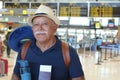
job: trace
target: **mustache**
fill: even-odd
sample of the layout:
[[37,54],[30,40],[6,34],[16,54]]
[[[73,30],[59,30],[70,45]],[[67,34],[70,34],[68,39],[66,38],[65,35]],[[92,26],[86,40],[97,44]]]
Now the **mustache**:
[[39,34],[47,34],[47,32],[45,31],[37,31],[33,33],[36,35]]

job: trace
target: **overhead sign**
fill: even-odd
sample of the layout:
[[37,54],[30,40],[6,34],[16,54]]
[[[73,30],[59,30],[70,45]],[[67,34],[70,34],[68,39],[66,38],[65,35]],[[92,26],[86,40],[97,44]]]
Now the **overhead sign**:
[[4,12],[8,11],[8,9],[0,9],[0,12]]
[[37,9],[27,9],[27,14],[34,14],[36,10]]

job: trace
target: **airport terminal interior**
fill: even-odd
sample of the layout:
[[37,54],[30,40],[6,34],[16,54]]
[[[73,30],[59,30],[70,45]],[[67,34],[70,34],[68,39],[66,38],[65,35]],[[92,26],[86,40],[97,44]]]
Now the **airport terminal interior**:
[[[79,56],[79,58],[82,64],[86,80],[120,80],[120,30],[120,0],[0,0],[0,38],[1,36],[0,42],[2,42],[2,46],[4,46],[4,51],[2,51],[2,58],[7,59],[8,61],[8,73],[0,74],[0,80],[10,80],[14,66],[16,58],[18,53],[11,49],[10,56],[7,56],[6,48],[6,44],[3,42],[6,40],[5,36],[9,26],[13,26],[12,27],[13,30],[19,27],[24,26],[28,26],[27,19],[28,17],[33,15],[36,9],[42,4],[42,5],[46,5],[52,8],[54,12],[54,13],[60,20],[60,24],[56,34],[61,40],[66,42],[74,48],[77,52]],[[1,49],[1,44],[0,47]]]

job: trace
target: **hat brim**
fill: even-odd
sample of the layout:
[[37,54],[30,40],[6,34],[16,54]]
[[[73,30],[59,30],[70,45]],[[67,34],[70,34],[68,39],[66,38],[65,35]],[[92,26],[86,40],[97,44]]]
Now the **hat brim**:
[[43,15],[36,15],[29,17],[28,17],[27,21],[30,26],[32,26],[33,19],[36,17],[41,17],[39,16],[43,17],[42,16],[50,18],[52,20],[58,25],[60,24],[60,22],[58,18],[54,16],[45,15],[41,14]]
[[22,41],[27,40],[33,40],[31,41],[35,40],[32,30],[30,26],[21,26],[23,27],[19,27],[15,29],[15,30],[11,32],[9,38],[8,39],[8,43],[9,47],[10,47],[14,50],[18,52],[19,50],[20,52],[20,49],[23,43],[22,42]]

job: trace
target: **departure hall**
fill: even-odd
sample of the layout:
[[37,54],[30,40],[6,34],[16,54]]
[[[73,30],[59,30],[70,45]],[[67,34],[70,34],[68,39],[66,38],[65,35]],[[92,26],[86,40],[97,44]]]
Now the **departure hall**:
[[[119,69],[120,63],[120,0],[0,0],[0,80],[11,80],[12,73],[15,65],[16,60],[18,53],[12,49],[11,49],[9,53],[8,52],[6,41],[6,34],[9,30],[9,27],[12,27],[11,31],[13,31],[17,28],[24,26],[28,26],[27,19],[30,16],[34,15],[34,14],[36,10],[40,5],[44,5],[48,6],[53,9],[54,15],[55,15],[59,18],[60,22],[60,24],[56,34],[60,40],[61,40],[67,43],[76,50],[83,68],[85,77],[85,80],[120,80],[120,67]],[[7,62],[8,63],[3,65],[3,59],[7,61]],[[4,67],[7,66],[6,68]]]

